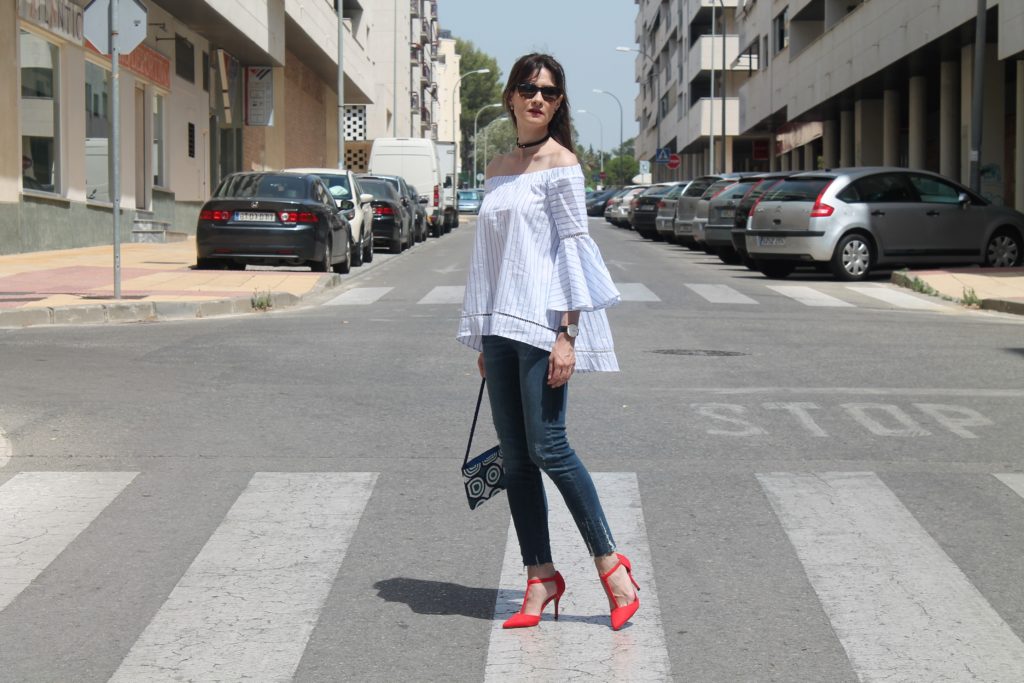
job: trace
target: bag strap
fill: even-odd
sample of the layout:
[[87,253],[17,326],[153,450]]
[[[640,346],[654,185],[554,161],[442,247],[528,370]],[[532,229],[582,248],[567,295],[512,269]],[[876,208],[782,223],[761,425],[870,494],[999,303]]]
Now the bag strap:
[[467,464],[471,450],[471,446],[480,409],[485,386],[486,378],[484,378],[481,383],[471,428],[467,445],[466,453],[464,458],[463,467]]

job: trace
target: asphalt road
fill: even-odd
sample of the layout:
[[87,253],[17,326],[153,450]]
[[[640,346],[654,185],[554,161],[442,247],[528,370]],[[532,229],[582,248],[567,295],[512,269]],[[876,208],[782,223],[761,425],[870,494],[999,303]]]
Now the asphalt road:
[[[569,436],[594,473],[622,551],[633,558],[643,606],[630,627],[611,634],[600,588],[570,521],[552,497],[552,534],[568,590],[559,623],[548,612],[540,628],[503,633],[499,621],[517,608],[525,578],[517,560],[504,498],[469,512],[458,472],[478,383],[474,353],[453,341],[475,222],[394,258],[377,258],[309,308],[179,323],[0,330],[0,679],[5,681],[280,680],[669,680],[685,681],[1024,680],[1024,474],[1024,320],[965,308],[893,288],[882,278],[854,288],[810,272],[780,282],[591,219],[591,229],[626,300],[609,313],[622,372],[573,378]],[[494,437],[485,424],[477,444],[484,449]]]

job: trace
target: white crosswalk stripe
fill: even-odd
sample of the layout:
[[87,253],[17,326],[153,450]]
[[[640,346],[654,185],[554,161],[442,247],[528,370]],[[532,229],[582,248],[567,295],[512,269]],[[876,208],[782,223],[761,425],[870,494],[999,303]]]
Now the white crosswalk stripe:
[[593,478],[618,547],[630,557],[640,590],[641,608],[629,625],[617,633],[610,630],[608,602],[575,524],[556,488],[545,478],[549,507],[549,528],[556,564],[566,581],[566,591],[561,601],[560,618],[557,623],[551,623],[552,605],[538,628],[504,630],[502,622],[520,609],[526,580],[514,527],[510,523],[485,671],[485,681],[541,680],[560,681],[590,678],[597,680],[663,681],[671,679],[668,654],[654,579],[651,573],[651,554],[642,512],[638,483],[634,473],[593,473]]
[[366,305],[374,303],[395,288],[391,287],[361,287],[351,289],[328,301],[325,305],[331,306],[342,305]]
[[814,307],[852,307],[852,304],[807,286],[788,286],[768,285],[767,288],[792,299],[807,306]]
[[428,294],[418,301],[418,304],[462,304],[464,298],[465,286],[435,286]]
[[860,680],[940,681],[979,680],[1010,683],[1024,680],[1024,644],[960,570],[887,487],[873,473],[762,474],[758,476],[857,675]]
[[658,302],[662,300],[647,287],[640,283],[616,283],[615,286],[619,291],[623,302],[629,301],[636,302]]
[[21,472],[0,487],[0,610],[6,608],[117,496],[136,476],[136,472]]
[[945,310],[942,305],[916,296],[912,294],[885,287],[869,286],[847,286],[847,289],[856,293],[882,301],[900,309],[923,310]]
[[293,675],[377,478],[376,473],[256,473],[121,665],[110,681],[135,682],[149,680],[287,680]]
[[993,475],[1024,499],[1024,474],[1020,473],[1002,473]]
[[726,285],[692,284],[686,284],[686,287],[690,289],[706,300],[712,303],[727,304],[757,304],[758,302],[753,299]]

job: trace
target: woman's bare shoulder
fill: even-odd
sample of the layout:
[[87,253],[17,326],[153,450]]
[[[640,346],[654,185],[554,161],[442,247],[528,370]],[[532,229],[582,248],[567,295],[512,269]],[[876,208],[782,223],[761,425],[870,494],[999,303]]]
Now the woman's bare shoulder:
[[559,143],[553,150],[549,158],[549,167],[561,167],[574,166],[580,164],[577,156]]
[[498,176],[506,175],[506,164],[505,155],[496,155],[488,164],[484,174],[487,179]]

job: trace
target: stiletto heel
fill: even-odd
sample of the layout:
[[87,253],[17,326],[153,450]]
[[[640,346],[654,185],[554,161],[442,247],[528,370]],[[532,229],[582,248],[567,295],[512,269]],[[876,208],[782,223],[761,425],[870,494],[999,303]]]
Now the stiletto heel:
[[505,629],[537,626],[541,620],[541,614],[529,614],[524,613],[530,585],[554,582],[556,586],[556,593],[545,600],[541,608],[542,613],[549,602],[554,601],[554,619],[558,620],[559,610],[559,602],[565,590],[565,583],[561,574],[557,570],[553,576],[546,578],[535,578],[527,581],[527,595],[524,595],[523,604],[519,612],[511,617],[502,624]]
[[640,588],[632,573],[631,563],[626,556],[616,553],[618,561],[612,569],[600,576],[601,581],[614,606],[611,612],[611,627],[617,632],[636,612],[640,605],[638,593],[631,603],[622,606],[618,605],[608,580],[613,573],[621,566],[625,568],[628,576],[638,592]]

